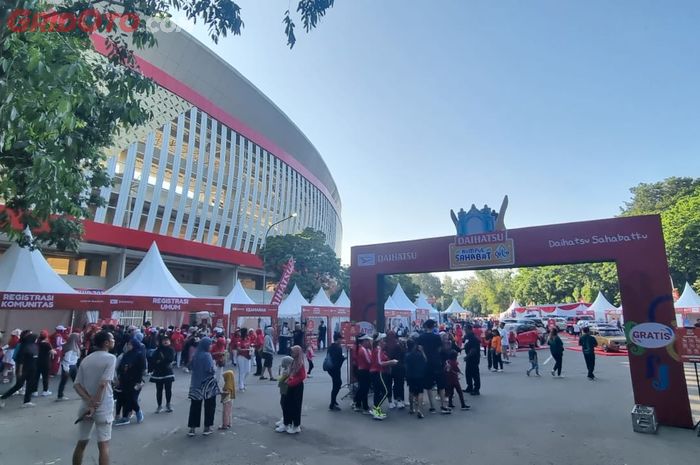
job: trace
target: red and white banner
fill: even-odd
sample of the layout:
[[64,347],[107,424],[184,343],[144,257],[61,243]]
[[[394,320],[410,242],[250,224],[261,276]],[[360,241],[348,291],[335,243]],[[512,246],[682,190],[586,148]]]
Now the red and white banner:
[[276,288],[272,299],[271,304],[276,306],[280,304],[282,300],[282,297],[289,283],[289,279],[294,271],[295,260],[291,257],[285,266],[280,280]]
[[278,317],[278,309],[277,305],[272,305],[250,304],[245,305],[239,304],[231,304],[230,317],[232,328],[238,328],[241,322],[250,321],[250,319],[269,319],[270,324],[273,328],[274,334],[277,334]]

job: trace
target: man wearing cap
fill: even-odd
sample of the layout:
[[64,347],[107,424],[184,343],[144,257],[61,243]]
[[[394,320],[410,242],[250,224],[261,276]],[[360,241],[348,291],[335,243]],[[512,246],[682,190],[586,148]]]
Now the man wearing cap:
[[330,410],[338,411],[341,410],[337,402],[337,396],[342,386],[341,369],[345,359],[342,352],[342,344],[344,339],[341,333],[335,331],[333,338],[333,343],[329,346],[327,356],[331,362],[332,366],[327,370],[332,379],[332,384],[331,399],[329,407]]

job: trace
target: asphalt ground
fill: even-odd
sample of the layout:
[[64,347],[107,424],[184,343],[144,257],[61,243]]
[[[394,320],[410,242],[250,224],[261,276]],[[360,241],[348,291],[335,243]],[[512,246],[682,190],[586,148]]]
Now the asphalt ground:
[[[457,410],[451,415],[428,415],[422,421],[404,411],[389,410],[387,420],[377,421],[350,410],[350,399],[342,400],[342,412],[328,412],[330,378],[318,368],[306,382],[301,433],[294,436],[273,432],[274,423],[281,416],[277,384],[249,377],[249,388],[235,398],[233,429],[208,436],[186,437],[188,375],[178,371],[174,389],[174,413],[155,415],[155,386],[148,382],[140,399],[146,415],[144,423],[114,427],[111,445],[111,463],[120,465],[229,464],[349,465],[354,464],[436,464],[474,463],[500,465],[687,464],[697,463],[700,452],[700,439],[694,431],[661,426],[656,435],[633,433],[630,412],[634,404],[626,357],[597,357],[596,381],[588,381],[582,354],[571,351],[565,351],[563,378],[554,378],[549,374],[553,361],[541,367],[541,377],[526,377],[527,355],[520,352],[501,374],[488,372],[482,358],[482,396],[467,398],[473,409],[467,412]],[[0,412],[0,464],[27,465],[69,465],[77,431],[73,423],[77,415],[78,401],[55,402],[53,398],[36,398],[37,408],[20,409],[21,398],[15,395]],[[90,442],[84,464],[97,464],[97,447]],[[541,365],[548,357],[547,350],[539,352]],[[317,367],[322,364],[324,353],[319,352],[316,359]],[[220,424],[220,408],[218,404],[215,426]],[[76,395],[69,388],[66,393],[75,399]]]

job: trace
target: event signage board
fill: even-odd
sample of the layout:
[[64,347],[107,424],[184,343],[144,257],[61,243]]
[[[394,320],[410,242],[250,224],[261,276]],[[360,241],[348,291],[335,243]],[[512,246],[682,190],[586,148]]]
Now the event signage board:
[[506,265],[512,265],[515,261],[515,249],[513,239],[507,237],[507,231],[496,231],[488,233],[480,234],[475,234],[464,236],[457,236],[455,243],[449,245],[450,263],[450,269],[468,269],[499,266]]
[[352,322],[346,321],[348,322],[340,322],[340,331],[343,336],[343,345],[350,347],[355,344],[355,337],[360,334],[360,327]]
[[105,303],[105,298],[101,296],[86,294],[69,294],[10,292],[0,292],[0,309],[7,310],[95,310],[103,307]]
[[700,363],[700,328],[678,328],[676,331],[676,348],[682,362]]
[[673,343],[675,336],[674,331],[671,327],[655,322],[647,322],[633,326],[629,332],[629,339],[636,345],[645,348],[653,349],[667,346]]
[[223,315],[223,299],[209,298],[191,298],[173,297],[141,296],[104,295],[108,305],[111,310],[136,310],[159,311],[177,311],[190,312],[207,311],[219,315]]

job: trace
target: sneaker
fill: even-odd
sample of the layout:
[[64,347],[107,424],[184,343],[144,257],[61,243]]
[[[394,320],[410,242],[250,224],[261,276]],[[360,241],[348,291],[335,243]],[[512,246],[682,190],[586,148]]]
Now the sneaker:
[[289,434],[297,434],[301,432],[301,430],[300,426],[295,427],[291,426],[285,431]]
[[276,382],[277,380],[278,379],[273,377],[269,379],[271,382]]
[[406,407],[404,401],[400,401],[398,402],[397,403],[397,408],[400,409],[405,409]]
[[448,404],[448,408],[450,409],[454,409],[456,407],[452,404]]
[[451,414],[452,412],[451,408],[441,407],[441,414]]
[[360,412],[361,410],[361,408],[353,404],[352,408],[353,412]]
[[372,413],[372,415],[373,419],[378,420],[383,420],[388,416],[379,409],[375,409]]
[[422,412],[418,411],[417,413],[417,417],[418,419],[422,419],[424,418],[424,414]]
[[396,407],[396,405],[394,401],[390,401],[392,402],[389,402],[389,408],[391,409],[395,409]]
[[[184,369],[183,367],[183,372],[187,374],[188,372],[189,374],[189,369],[185,367]],[[193,430],[191,435],[194,436],[194,432]],[[188,432],[188,436],[190,435]]]
[[283,425],[283,419],[281,419],[275,423],[275,426],[278,427],[282,425]]
[[163,408],[160,406],[159,405],[154,413],[157,414],[161,414],[159,413],[163,412]]
[[286,425],[282,424],[281,424],[275,428],[275,431],[281,433],[282,433],[286,432],[288,428]]
[[140,411],[136,413],[136,417],[138,425],[144,421],[144,414],[142,410],[140,410]]
[[37,405],[31,402],[27,402],[22,404],[22,408],[32,408],[36,406]]
[[124,417],[120,418],[113,422],[114,426],[118,426],[130,424],[130,419],[128,418],[122,418]]
[[436,409],[431,407],[429,410],[429,413],[434,414],[436,413]]
[[553,370],[552,369],[551,374],[554,378],[555,374],[555,371]]
[[195,435],[195,430],[194,428],[190,428],[187,434],[188,437],[194,437]]
[[5,402],[4,400],[0,400],[0,409],[5,408],[6,403]]
[[266,380],[268,379],[264,376],[260,376],[259,379],[262,380]]
[[33,392],[32,395],[32,397],[39,397],[39,393],[37,392]]
[[538,373],[536,373],[536,376],[538,377],[542,376]]
[[505,371],[503,369],[500,369],[496,371],[499,372],[499,373]]
[[526,371],[526,374],[529,378],[530,374],[530,371]]
[[362,412],[364,415],[368,415],[369,416],[373,415],[372,411],[371,410],[367,410]]
[[67,401],[71,399],[65,396],[61,396],[56,399],[58,401]]
[[166,405],[166,407],[165,411],[168,413],[172,413],[174,411],[171,406],[171,405],[167,404],[169,405]]
[[341,408],[337,405],[333,405],[329,407],[329,410],[334,411],[341,411]]
[[413,409],[414,408],[409,408],[409,415],[413,415],[415,413]]
[[461,406],[461,410],[463,411],[467,411],[470,410],[471,407],[470,406],[465,404],[466,405]]
[[213,432],[210,427],[206,427],[203,432],[203,435],[206,436],[211,435]]

